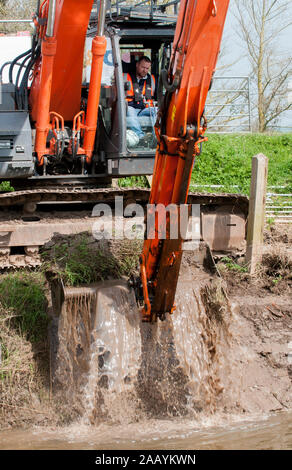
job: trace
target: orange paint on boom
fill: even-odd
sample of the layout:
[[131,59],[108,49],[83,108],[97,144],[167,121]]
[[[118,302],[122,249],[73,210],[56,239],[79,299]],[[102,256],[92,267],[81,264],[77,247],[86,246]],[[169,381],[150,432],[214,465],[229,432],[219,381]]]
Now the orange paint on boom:
[[[186,203],[187,199],[194,159],[200,152],[200,144],[205,141],[206,121],[204,115],[204,108],[218,56],[229,0],[183,0],[180,4],[180,10],[176,29],[170,66],[163,79],[167,91],[158,114],[156,133],[158,141],[150,200],[150,204],[178,205]],[[145,305],[142,313],[144,321],[153,321],[158,317],[163,318],[165,313],[174,311],[174,300],[182,254],[182,239],[170,240],[169,235],[170,228],[168,223],[166,240],[159,240],[158,234],[154,240],[145,240],[141,260],[141,277]],[[155,233],[159,233],[159,218],[156,218]],[[178,209],[176,222],[179,226],[180,213]]]

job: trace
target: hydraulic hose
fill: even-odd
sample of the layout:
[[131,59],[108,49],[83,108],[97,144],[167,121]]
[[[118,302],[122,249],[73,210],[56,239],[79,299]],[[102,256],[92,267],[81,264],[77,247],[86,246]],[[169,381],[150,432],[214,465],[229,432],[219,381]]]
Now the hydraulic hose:
[[28,104],[27,91],[29,75],[32,68],[40,53],[40,49],[38,46],[35,52],[31,58],[30,61],[27,66],[24,74],[21,81],[19,89],[19,96],[21,100],[20,107],[21,105],[21,109],[27,110],[28,108]]
[[165,88],[167,92],[173,93],[178,87],[180,83],[180,77],[177,75],[175,75],[172,83],[169,83],[168,78],[168,71],[165,69],[161,71],[160,78],[162,82],[163,87]]
[[15,64],[24,57],[30,54],[31,54],[31,49],[28,50],[17,57],[12,61],[9,70],[9,83],[13,83],[13,69]]
[[31,54],[27,55],[27,57],[22,61],[21,65],[18,70],[16,78],[15,83],[16,88],[18,88],[19,81],[21,72],[23,67],[25,67],[25,63],[29,60],[31,59]]

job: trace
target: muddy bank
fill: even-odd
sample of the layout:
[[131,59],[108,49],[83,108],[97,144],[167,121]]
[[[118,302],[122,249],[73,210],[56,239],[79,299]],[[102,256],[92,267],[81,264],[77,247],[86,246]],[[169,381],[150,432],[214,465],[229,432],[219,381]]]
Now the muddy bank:
[[246,296],[234,299],[235,304],[234,315],[236,319],[233,332],[234,342],[232,353],[233,364],[232,371],[232,380],[239,388],[238,401],[239,409],[243,412],[252,414],[261,411],[265,413],[274,411],[291,409],[292,403],[291,385],[292,377],[292,364],[288,356],[291,351],[288,347],[292,337],[292,316],[291,299],[272,295],[268,295],[264,298],[258,298]]
[[[3,370],[1,370],[1,429],[33,425],[61,425],[82,419],[88,423],[98,424],[105,421],[117,423],[134,422],[149,418],[193,417],[212,416],[216,414],[251,416],[255,414],[292,409],[291,388],[292,366],[289,362],[289,343],[292,339],[291,269],[288,253],[292,243],[289,237],[276,240],[274,234],[269,232],[266,242],[267,253],[279,248],[282,260],[280,265],[269,260],[263,264],[257,278],[250,280],[244,269],[238,269],[237,260],[233,260],[237,267],[235,271],[228,264],[221,271],[221,279],[215,279],[207,273],[203,275],[187,260],[183,267],[177,293],[177,310],[173,317],[153,327],[139,324],[134,300],[124,291],[117,294],[110,288],[102,293],[107,317],[100,316],[97,325],[90,302],[81,303],[77,309],[72,303],[67,305],[67,316],[58,319],[53,315],[50,331],[55,330],[55,338],[49,349],[47,341],[43,349],[43,363],[30,343],[18,337],[27,348],[27,355],[21,355],[23,366],[22,376],[18,372],[3,380]],[[43,378],[36,382],[32,369]],[[7,334],[15,336],[15,329],[10,329]],[[7,338],[0,341],[8,345]],[[23,393],[16,393],[17,386]],[[25,363],[34,365],[26,368]]]

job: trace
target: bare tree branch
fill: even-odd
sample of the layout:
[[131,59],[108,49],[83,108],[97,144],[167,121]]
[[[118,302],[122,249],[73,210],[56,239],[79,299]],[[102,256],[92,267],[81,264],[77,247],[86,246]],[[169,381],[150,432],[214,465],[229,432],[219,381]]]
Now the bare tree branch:
[[258,118],[258,131],[263,132],[267,129],[268,125],[272,124],[286,111],[292,107],[287,104],[288,81],[292,71],[292,58],[286,57],[276,49],[282,32],[286,30],[292,23],[290,2],[283,0],[234,0],[235,8],[234,15],[237,21],[237,30],[239,35],[243,41],[252,69],[252,77],[256,82],[257,98],[254,106],[256,109]]

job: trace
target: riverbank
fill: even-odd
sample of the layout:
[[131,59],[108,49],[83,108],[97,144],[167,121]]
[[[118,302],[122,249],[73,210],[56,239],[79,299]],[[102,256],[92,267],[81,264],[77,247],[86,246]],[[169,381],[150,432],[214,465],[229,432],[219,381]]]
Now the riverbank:
[[[224,362],[216,372],[216,377],[221,382],[215,404],[207,414],[228,413],[251,417],[256,413],[267,413],[292,409],[291,379],[292,375],[292,366],[289,356],[289,344],[292,340],[292,263],[291,258],[292,226],[280,230],[272,227],[265,234],[265,255],[256,277],[251,279],[240,259],[226,258],[217,263],[231,307],[231,315],[229,321],[228,345],[222,344],[228,352],[228,365]],[[49,426],[62,426],[79,417],[70,408],[56,399],[51,390],[51,371],[46,313],[51,305],[47,282],[42,271],[1,275],[0,281],[1,319],[0,412],[0,429],[21,428],[34,425]],[[54,264],[56,272],[65,268],[68,283],[72,282],[72,273],[76,273],[76,255],[73,244],[55,244],[52,251],[46,252],[46,263],[53,259],[60,262]],[[114,246],[111,258],[100,255],[101,267],[109,260],[111,269],[102,269],[103,278],[118,277],[134,268],[133,252],[128,252],[126,257]],[[215,310],[206,313],[212,329],[212,341],[217,340],[219,330],[212,319]],[[83,266],[77,274],[81,276],[88,275],[90,265],[82,263],[82,254],[78,244],[79,265]],[[90,246],[83,237],[83,248],[84,260],[88,259],[88,249],[94,249],[90,238]],[[70,247],[72,264],[67,257],[67,263],[63,263],[66,246]],[[196,410],[197,416],[204,415],[204,409]],[[209,350],[209,359],[217,353]]]

